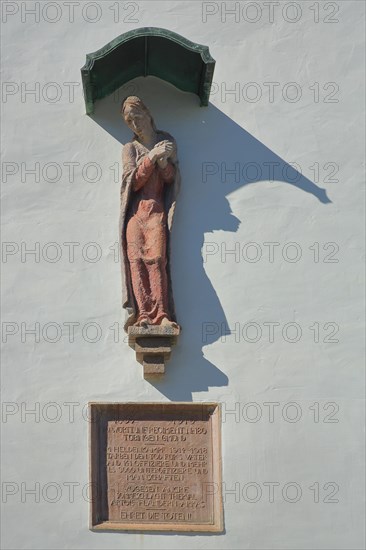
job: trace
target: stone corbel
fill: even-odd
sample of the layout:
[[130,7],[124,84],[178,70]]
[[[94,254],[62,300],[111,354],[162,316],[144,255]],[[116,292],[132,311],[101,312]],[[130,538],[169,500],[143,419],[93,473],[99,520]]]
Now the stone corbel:
[[131,348],[135,349],[137,361],[143,365],[143,374],[144,378],[157,378],[162,377],[165,373],[165,366],[170,358],[173,346],[176,344],[180,332],[179,328],[159,326],[153,326],[151,325],[146,328],[134,326],[128,327],[128,342]]

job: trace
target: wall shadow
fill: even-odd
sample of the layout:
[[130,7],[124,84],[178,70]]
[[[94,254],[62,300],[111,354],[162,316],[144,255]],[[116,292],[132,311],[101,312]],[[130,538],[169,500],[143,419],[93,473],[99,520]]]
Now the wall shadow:
[[[185,93],[154,77],[136,79],[113,95],[97,103],[95,112],[92,118],[101,128],[122,144],[131,140],[131,132],[124,124],[119,114],[121,100],[128,95],[137,95],[141,97],[153,114],[157,127],[170,132],[177,140],[182,182],[173,229],[171,263],[174,297],[178,321],[183,328],[178,346],[174,350],[163,381],[152,384],[172,401],[192,401],[192,392],[207,391],[210,386],[217,387],[228,385],[228,377],[222,370],[205,358],[203,348],[218,341],[223,334],[230,334],[226,317],[218,296],[205,270],[202,253],[205,234],[218,230],[236,232],[241,221],[233,215],[227,196],[237,189],[263,181],[279,181],[298,190],[298,200],[300,205],[303,193],[311,194],[316,201],[326,204],[331,202],[324,189],[320,188],[212,104],[205,108],[200,107],[198,97]],[[206,323],[214,323],[220,327],[220,331],[215,330]]]

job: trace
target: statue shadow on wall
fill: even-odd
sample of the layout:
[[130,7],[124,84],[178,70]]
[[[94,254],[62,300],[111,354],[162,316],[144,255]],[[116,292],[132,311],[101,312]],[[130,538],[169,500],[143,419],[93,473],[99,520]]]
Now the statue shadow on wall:
[[[298,196],[301,203],[303,193],[312,194],[315,200],[325,204],[330,203],[325,190],[316,185],[210,103],[208,107],[200,107],[198,97],[192,94],[181,92],[171,85],[154,77],[140,78],[132,81],[104,100],[97,102],[95,112],[91,118],[105,131],[123,145],[132,139],[131,132],[125,125],[119,113],[121,101],[128,95],[139,95],[152,113],[158,128],[170,132],[177,140],[182,182],[177,204],[172,236],[171,266],[174,298],[178,322],[182,327],[179,343],[174,349],[164,377],[161,381],[151,382],[159,391],[171,400],[180,401],[191,401],[193,392],[207,391],[209,387],[227,386],[229,382],[228,373],[224,374],[225,365],[215,365],[205,358],[204,351],[205,346],[225,344],[222,338],[230,333],[225,313],[217,293],[206,272],[202,254],[205,234],[218,230],[232,232],[237,231],[241,221],[233,215],[227,196],[237,189],[269,179],[269,166],[275,167],[274,180],[296,187],[300,192]],[[234,172],[230,173],[236,163],[240,163],[240,175]],[[222,161],[227,167],[226,174],[221,168]],[[119,189],[116,189],[116,200],[119,200]],[[125,313],[121,308],[122,322]],[[206,240],[214,242],[214,237]]]

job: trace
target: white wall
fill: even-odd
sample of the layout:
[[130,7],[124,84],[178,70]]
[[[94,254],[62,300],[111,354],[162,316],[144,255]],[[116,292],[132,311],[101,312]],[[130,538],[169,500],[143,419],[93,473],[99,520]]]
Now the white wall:
[[[71,23],[66,2],[43,2],[39,23],[27,12],[36,2],[8,2],[3,15],[3,170],[16,172],[3,177],[3,240],[8,253],[3,260],[3,452],[3,547],[35,549],[162,549],[167,548],[340,549],[363,548],[362,358],[363,198],[363,33],[364,3],[357,1],[305,2],[275,4],[272,21],[267,3],[237,3],[237,16],[223,13],[236,3],[166,2],[97,2],[98,12],[84,1],[77,3]],[[200,109],[198,99],[154,78],[138,79],[120,92],[140,95],[152,110],[159,127],[177,137],[183,182],[174,227],[172,267],[177,316],[184,329],[163,383],[150,384],[142,379],[141,367],[123,337],[120,292],[120,267],[114,252],[118,237],[119,181],[111,168],[120,162],[121,146],[130,137],[119,116],[119,102],[112,95],[98,104],[94,119],[85,115],[79,75],[86,56],[123,32],[143,26],[161,26],[208,46],[217,63],[210,106]],[[88,424],[82,414],[86,402],[100,401],[222,401],[225,534],[205,536],[89,532],[85,487],[88,482]],[[297,176],[285,165],[295,161],[303,175],[294,186],[288,182]],[[221,162],[231,169],[239,162],[240,177],[222,173]],[[38,182],[33,174],[21,174],[38,162],[42,172]],[[40,247],[40,257],[21,254],[21,247]],[[100,165],[101,179],[91,184],[94,174],[88,162]],[[64,323],[78,323],[73,343]],[[39,94],[22,97],[21,90],[28,89],[39,84]],[[74,262],[69,260],[67,242],[76,242]],[[102,337],[93,344],[94,331],[89,323],[97,323]],[[24,333],[38,322],[41,337]],[[74,182],[68,175],[69,162],[76,162]],[[60,261],[50,261],[57,248],[46,245],[57,242]],[[58,325],[64,329],[57,342],[51,343]],[[203,182],[202,170],[219,171]],[[275,181],[269,181],[269,163],[275,167]],[[95,250],[102,252],[99,262],[90,261]],[[252,169],[262,173],[251,185]],[[56,173],[47,163],[58,163],[60,174]],[[273,82],[274,97],[270,99],[268,82]],[[202,10],[213,12],[204,23]],[[236,88],[239,97],[224,91]],[[50,102],[56,90],[60,100]],[[274,499],[268,494],[273,481]]]

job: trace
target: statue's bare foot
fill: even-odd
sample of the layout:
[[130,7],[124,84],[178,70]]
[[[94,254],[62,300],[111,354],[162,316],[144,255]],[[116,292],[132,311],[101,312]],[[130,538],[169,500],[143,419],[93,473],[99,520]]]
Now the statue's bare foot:
[[164,317],[161,322],[161,326],[165,326],[178,329],[179,327],[177,323],[169,320],[167,317]]
[[149,324],[149,319],[146,317],[139,319],[134,325],[142,328],[147,329],[150,323]]

